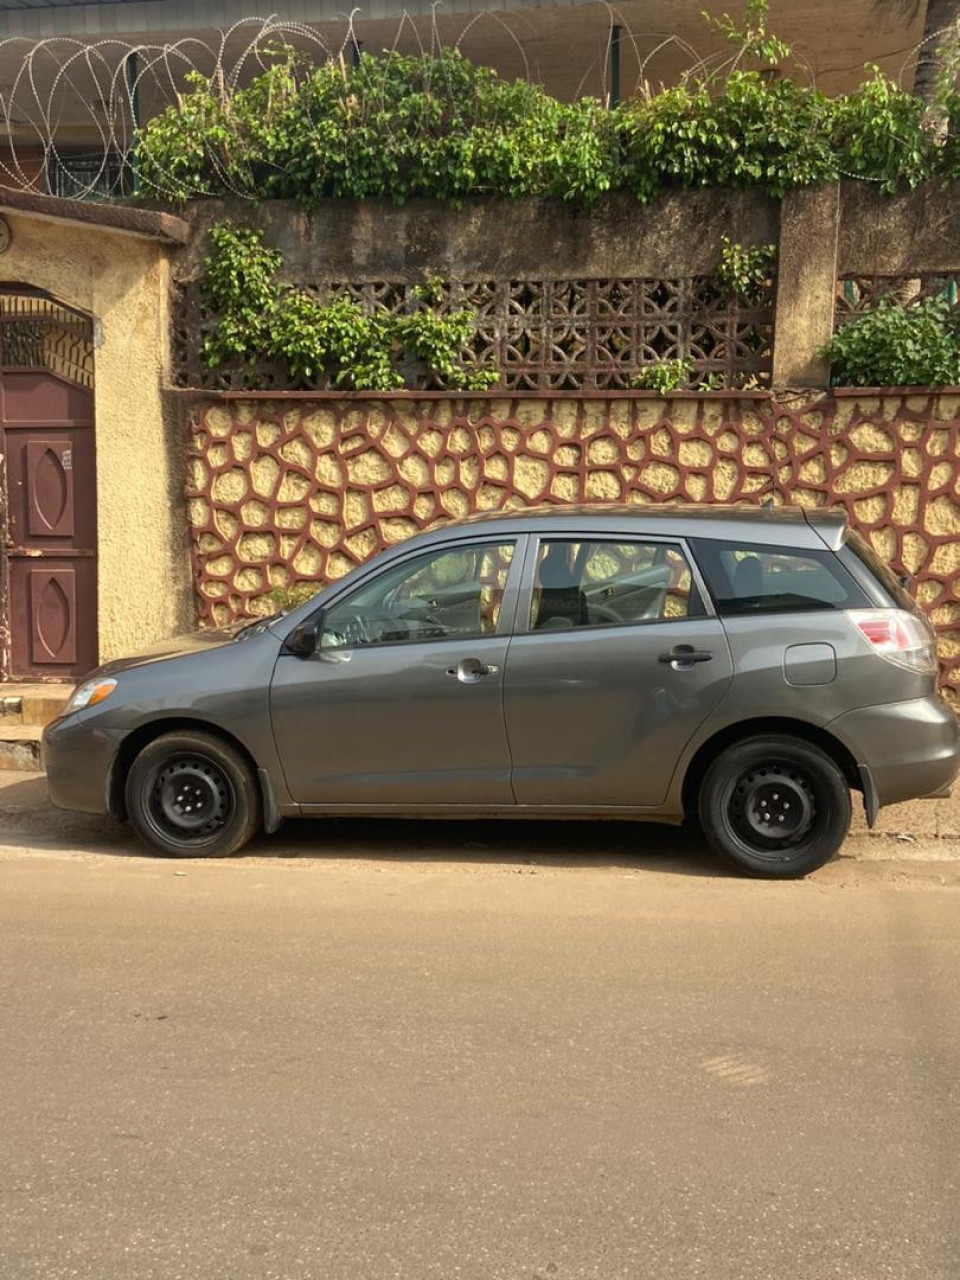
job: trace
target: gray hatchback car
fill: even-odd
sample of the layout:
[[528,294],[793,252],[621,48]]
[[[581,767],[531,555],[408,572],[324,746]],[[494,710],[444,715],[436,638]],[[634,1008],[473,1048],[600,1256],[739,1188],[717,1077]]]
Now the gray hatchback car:
[[836,514],[787,509],[608,507],[534,509],[463,521],[413,538],[367,563],[296,609],[272,618],[190,636],[100,668],[75,691],[64,714],[45,731],[43,752],[52,800],[60,807],[125,817],[153,850],[173,856],[215,856],[236,853],[260,829],[275,831],[285,816],[378,815],[625,818],[675,823],[696,814],[713,849],[744,872],[774,878],[801,876],[825,863],[843,842],[851,817],[851,790],[861,793],[870,824],[882,805],[948,791],[960,766],[957,719],[937,694],[934,634],[899,580]]

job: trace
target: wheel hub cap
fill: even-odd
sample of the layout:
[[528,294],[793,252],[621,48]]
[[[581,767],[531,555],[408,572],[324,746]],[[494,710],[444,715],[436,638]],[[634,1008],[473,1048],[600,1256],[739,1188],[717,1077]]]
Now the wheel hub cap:
[[754,770],[740,778],[735,788],[731,803],[732,817],[741,834],[749,843],[766,847],[786,847],[800,843],[813,826],[816,811],[812,789],[806,778],[797,771],[772,766]]
[[155,811],[162,824],[173,834],[183,837],[207,835],[219,828],[226,820],[229,808],[229,791],[225,778],[219,769],[207,760],[174,760],[162,770],[157,778],[154,790]]

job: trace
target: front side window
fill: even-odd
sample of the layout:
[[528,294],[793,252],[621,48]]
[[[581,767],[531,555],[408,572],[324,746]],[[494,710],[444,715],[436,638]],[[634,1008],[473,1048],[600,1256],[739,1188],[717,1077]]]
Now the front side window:
[[321,648],[342,647],[489,635],[495,632],[515,545],[511,542],[462,545],[435,550],[396,565],[330,608],[324,616],[320,642]]
[[602,540],[542,540],[538,554],[530,623],[532,631],[603,625],[619,625],[681,619],[699,611],[699,605],[687,560],[679,547],[666,543]]
[[700,539],[693,543],[696,556],[721,615],[817,610],[840,610],[869,603],[855,581],[830,551],[787,548]]

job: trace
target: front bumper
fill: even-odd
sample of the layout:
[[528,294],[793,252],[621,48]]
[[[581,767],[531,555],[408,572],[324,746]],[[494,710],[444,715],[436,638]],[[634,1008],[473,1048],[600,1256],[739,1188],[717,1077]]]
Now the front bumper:
[[868,768],[880,806],[947,793],[960,771],[960,724],[954,712],[937,696],[864,708],[839,717],[825,727],[849,748],[858,764]]
[[124,733],[96,727],[85,722],[82,711],[57,720],[47,726],[42,736],[41,758],[47,777],[48,790],[51,801],[57,808],[96,814],[109,813],[109,789],[111,768]]

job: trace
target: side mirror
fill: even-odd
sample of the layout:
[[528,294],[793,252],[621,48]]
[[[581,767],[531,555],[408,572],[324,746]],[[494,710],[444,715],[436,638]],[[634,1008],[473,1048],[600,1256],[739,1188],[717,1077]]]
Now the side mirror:
[[319,619],[312,619],[295,628],[284,642],[283,651],[292,655],[304,658],[313,657],[317,651],[320,637],[321,623]]

